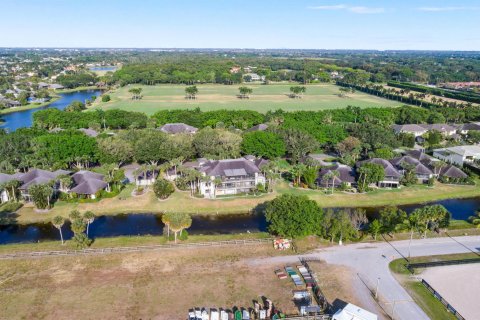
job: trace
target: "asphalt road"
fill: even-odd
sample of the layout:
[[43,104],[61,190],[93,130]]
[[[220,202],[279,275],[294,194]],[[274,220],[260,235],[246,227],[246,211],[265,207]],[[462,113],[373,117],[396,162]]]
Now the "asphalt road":
[[[310,254],[299,256],[288,256],[268,258],[280,263],[288,263],[296,261],[301,257],[307,257],[320,258],[328,263],[347,266],[358,275],[353,285],[357,290],[364,308],[380,314],[380,309],[371,295],[371,291],[374,292],[378,281],[378,295],[383,311],[392,317],[393,306],[395,302],[394,319],[411,320],[430,319],[423,311],[411,298],[405,290],[396,280],[391,273],[388,266],[391,261],[401,257],[401,255],[408,256],[409,240],[386,243],[362,243],[343,246],[335,246],[317,250]],[[469,237],[443,238],[413,240],[411,247],[411,256],[422,256],[461,253],[480,250],[480,236],[467,236]]]

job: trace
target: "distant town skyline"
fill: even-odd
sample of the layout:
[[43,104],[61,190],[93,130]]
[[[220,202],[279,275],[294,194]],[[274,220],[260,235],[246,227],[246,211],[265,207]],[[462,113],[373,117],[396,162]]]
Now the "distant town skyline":
[[58,0],[5,0],[0,3],[3,13],[0,23],[0,47],[143,48],[241,48],[264,49],[345,49],[401,50],[438,50],[473,51],[480,50],[480,2],[473,0],[451,0],[440,1],[428,0],[406,1],[369,0],[329,1],[315,0],[262,0],[201,1],[197,0],[162,1],[146,0],[141,1],[127,0],[80,1]]

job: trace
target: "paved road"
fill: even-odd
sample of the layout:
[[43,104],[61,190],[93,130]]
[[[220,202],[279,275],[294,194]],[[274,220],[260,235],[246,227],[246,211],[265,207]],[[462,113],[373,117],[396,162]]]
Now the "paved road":
[[[309,257],[320,258],[328,263],[344,265],[350,268],[358,274],[354,288],[365,288],[361,294],[362,305],[373,311],[378,308],[365,285],[371,290],[375,289],[378,277],[380,278],[378,292],[382,307],[391,317],[393,306],[392,302],[396,300],[394,319],[409,320],[418,320],[429,319],[427,315],[414,303],[409,295],[390,273],[388,265],[391,260],[399,258],[403,255],[407,257],[409,240],[386,243],[362,243],[343,246],[336,246],[317,250],[311,254],[302,257]],[[467,237],[445,238],[414,240],[411,246],[411,256],[422,256],[470,252],[469,250],[480,251],[480,236]],[[292,262],[303,256],[269,257],[279,263],[284,263]]]

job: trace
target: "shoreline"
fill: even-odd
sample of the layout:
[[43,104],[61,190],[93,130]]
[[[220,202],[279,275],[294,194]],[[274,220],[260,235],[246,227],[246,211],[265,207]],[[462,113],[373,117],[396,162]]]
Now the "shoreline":
[[0,115],[8,114],[17,112],[21,112],[30,110],[40,108],[46,107],[54,102],[55,102],[61,98],[62,97],[56,94],[52,96],[50,101],[43,103],[36,105],[38,104],[30,104],[25,106],[10,108],[2,110],[0,110]]
[[[44,108],[57,101],[61,98],[60,94],[77,92],[81,91],[98,90],[103,90],[101,89],[100,89],[95,86],[91,86],[87,87],[80,87],[72,89],[68,89],[58,90],[53,93],[50,101],[40,104],[29,104],[25,106],[10,108],[0,110],[0,116],[6,114],[7,114],[26,111],[39,108]],[[4,122],[0,122],[0,124],[2,123]]]

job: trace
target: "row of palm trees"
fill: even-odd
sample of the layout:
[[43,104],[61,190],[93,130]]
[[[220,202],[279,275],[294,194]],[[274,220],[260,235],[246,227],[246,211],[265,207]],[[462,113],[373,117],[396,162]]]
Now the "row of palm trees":
[[[429,105],[433,105],[439,107],[447,107],[459,109],[465,109],[473,106],[472,102],[464,102],[450,101],[437,96],[433,96],[427,93],[413,92],[408,89],[398,89],[382,86],[384,85],[372,84],[366,84],[363,86],[356,84],[346,84],[338,83],[343,86],[346,85],[367,93],[392,100],[401,101],[399,102],[413,104],[420,107],[424,107]],[[430,97],[430,102],[425,100]]]

